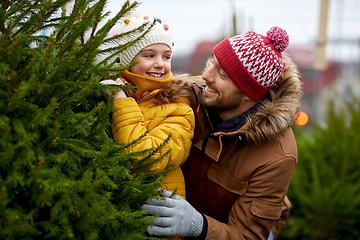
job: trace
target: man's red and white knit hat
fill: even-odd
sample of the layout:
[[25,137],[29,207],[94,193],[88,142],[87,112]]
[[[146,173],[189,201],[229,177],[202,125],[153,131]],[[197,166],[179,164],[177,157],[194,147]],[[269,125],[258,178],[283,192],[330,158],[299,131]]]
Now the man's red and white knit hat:
[[265,36],[249,31],[244,34],[225,39],[218,44],[213,48],[213,52],[221,67],[237,87],[247,96],[256,101],[260,101],[267,95],[269,87],[270,87],[277,81],[285,66],[281,53],[281,52],[285,50],[289,43],[289,37],[285,30],[278,27],[272,27]]

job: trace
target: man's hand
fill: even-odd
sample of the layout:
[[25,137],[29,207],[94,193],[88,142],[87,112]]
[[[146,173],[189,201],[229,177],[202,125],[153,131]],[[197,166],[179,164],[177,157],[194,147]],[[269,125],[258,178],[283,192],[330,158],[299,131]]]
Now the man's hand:
[[147,230],[150,235],[161,236],[181,236],[196,237],[200,235],[203,229],[204,222],[202,214],[195,210],[188,202],[178,195],[174,195],[174,197],[171,197],[172,193],[164,190],[165,191],[160,192],[161,197],[166,198],[163,200],[153,199],[149,199],[146,203],[142,208],[144,210],[150,215],[159,215],[155,219],[154,225],[149,226]]
[[[100,82],[101,84],[108,85],[124,85],[124,84],[120,78],[117,78],[116,81],[112,80],[104,80]],[[114,100],[120,98],[125,98],[127,97],[124,91],[122,90],[118,91],[118,92],[114,94]]]

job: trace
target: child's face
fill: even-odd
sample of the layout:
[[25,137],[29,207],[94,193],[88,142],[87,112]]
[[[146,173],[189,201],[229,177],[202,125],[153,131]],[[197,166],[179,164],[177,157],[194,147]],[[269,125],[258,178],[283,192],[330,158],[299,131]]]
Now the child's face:
[[129,71],[135,74],[158,79],[165,79],[169,76],[171,69],[171,55],[172,53],[170,47],[164,44],[153,44],[141,50],[135,57],[132,61],[139,61],[136,65],[130,68]]

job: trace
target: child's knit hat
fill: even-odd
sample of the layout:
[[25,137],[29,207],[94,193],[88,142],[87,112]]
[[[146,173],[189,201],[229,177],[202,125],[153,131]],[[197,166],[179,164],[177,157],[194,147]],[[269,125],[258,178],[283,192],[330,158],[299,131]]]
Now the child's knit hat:
[[272,27],[265,36],[249,31],[244,34],[225,39],[218,44],[213,48],[213,52],[221,67],[237,87],[247,96],[256,101],[262,100],[267,94],[269,89],[278,79],[285,67],[281,52],[285,50],[289,43],[289,37],[285,30],[278,27]]
[[[124,66],[130,64],[137,54],[144,48],[150,45],[155,44],[162,43],[168,45],[172,51],[172,41],[168,32],[169,28],[167,24],[161,24],[161,20],[158,18],[155,24],[145,36],[129,47],[120,53],[120,63]],[[148,23],[144,28],[139,31],[136,31],[121,38],[118,45],[122,45],[131,41],[137,38],[147,30],[152,24],[153,20],[140,9],[136,7],[136,9],[126,16],[120,20],[121,22],[116,26],[114,35],[124,33],[135,29],[139,27],[145,23]]]

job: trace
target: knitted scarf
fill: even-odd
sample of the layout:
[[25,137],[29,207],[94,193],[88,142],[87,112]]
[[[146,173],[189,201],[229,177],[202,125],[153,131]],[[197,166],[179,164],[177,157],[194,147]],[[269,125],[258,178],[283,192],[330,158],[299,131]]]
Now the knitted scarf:
[[162,87],[166,85],[173,79],[173,75],[171,71],[169,75],[166,79],[157,79],[149,77],[147,77],[132,73],[127,70],[120,72],[121,75],[120,75],[125,84],[129,84],[130,83],[138,87],[135,93],[131,92],[129,94],[134,97],[137,101],[148,99],[156,94],[160,91]]

